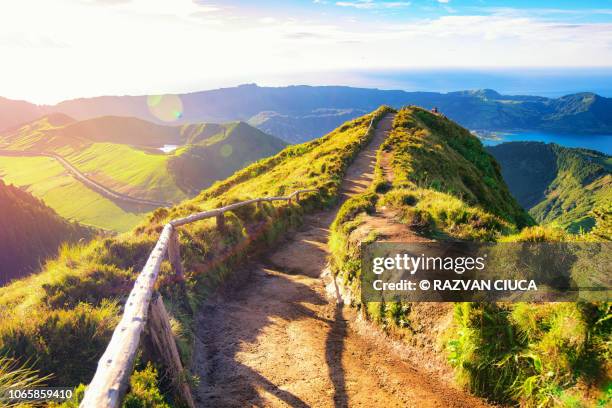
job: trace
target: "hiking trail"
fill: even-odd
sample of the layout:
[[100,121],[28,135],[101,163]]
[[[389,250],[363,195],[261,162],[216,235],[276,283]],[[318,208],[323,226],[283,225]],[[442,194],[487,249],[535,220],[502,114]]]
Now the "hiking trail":
[[[365,191],[373,180],[377,151],[391,129],[394,114],[387,114],[377,125],[373,139],[359,154],[349,167],[342,183],[339,203],[332,208],[305,217],[303,227],[257,263],[245,266],[248,276],[242,286],[207,302],[196,317],[196,341],[192,371],[200,377],[200,385],[193,391],[197,406],[231,407],[260,406],[273,407],[484,407],[489,406],[480,399],[449,385],[432,373],[418,368],[397,354],[392,346],[363,334],[356,328],[357,312],[349,306],[340,305],[326,291],[326,282],[321,277],[327,263],[329,230],[339,208],[349,196]],[[371,215],[371,224],[385,233],[407,240],[418,238],[405,227],[390,220],[392,213]]]

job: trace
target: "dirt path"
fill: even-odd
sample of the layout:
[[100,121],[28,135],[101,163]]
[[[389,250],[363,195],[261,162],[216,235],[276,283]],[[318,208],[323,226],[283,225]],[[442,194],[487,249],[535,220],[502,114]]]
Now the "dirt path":
[[[478,407],[487,406],[478,399],[451,388],[431,375],[416,370],[383,345],[357,333],[353,326],[355,310],[337,305],[334,299],[328,298],[321,275],[326,263],[329,227],[337,212],[338,207],[307,218],[303,228],[259,265],[253,266],[247,285],[227,296],[204,307],[198,318],[196,334],[199,340],[195,349],[194,366],[202,381],[195,395],[198,406],[225,407],[349,407]],[[342,189],[343,199],[364,190],[372,182],[377,150],[391,127],[392,116],[388,115],[378,125],[374,139],[349,168]]]

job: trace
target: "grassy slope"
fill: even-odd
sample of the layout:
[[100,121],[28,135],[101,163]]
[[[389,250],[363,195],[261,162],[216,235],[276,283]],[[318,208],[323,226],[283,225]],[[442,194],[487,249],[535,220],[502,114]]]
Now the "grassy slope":
[[[467,135],[451,122],[418,109],[410,108],[398,112],[392,134],[381,148],[377,178],[371,191],[348,200],[340,210],[332,228],[331,246],[333,270],[352,291],[355,302],[359,303],[360,243],[378,240],[375,233],[356,240],[351,233],[365,221],[361,214],[374,211],[378,204],[399,210],[400,219],[418,233],[441,240],[447,239],[523,241],[557,241],[569,238],[562,231],[530,226],[514,236],[521,226],[530,224],[530,220],[509,195],[495,162],[485,151],[477,139]],[[456,370],[458,379],[476,393],[500,402],[545,406],[590,404],[598,398],[606,399],[605,386],[610,377],[610,304],[511,304],[507,305],[456,303],[452,328],[446,332],[446,349],[450,363]],[[414,315],[420,309],[409,303],[369,303],[362,308],[364,315],[393,333],[398,333],[410,343],[417,341],[411,337],[419,332],[422,317]],[[391,166],[395,177],[391,186],[383,180],[380,166],[383,149],[393,155]],[[599,231],[609,230],[609,225],[601,222]],[[594,239],[611,239],[603,233]],[[602,387],[603,392],[598,394],[597,387]]]
[[210,186],[216,181],[230,176],[233,172],[250,164],[259,158],[273,155],[284,148],[286,144],[282,141],[242,122],[223,125],[209,125],[201,129],[194,129],[189,131],[188,144],[171,157],[168,164],[168,168],[177,184],[185,191],[196,193]]
[[411,107],[400,110],[396,115],[392,132],[381,148],[379,156],[385,151],[391,155],[392,183],[384,181],[379,167],[371,191],[350,199],[341,208],[333,225],[331,239],[332,267],[357,294],[361,266],[353,260],[360,258],[359,245],[351,240],[351,234],[361,223],[360,214],[373,211],[377,205],[383,205],[399,212],[400,219],[420,232],[439,239],[472,239],[495,241],[500,235],[516,232],[519,227],[532,224],[532,220],[511,196],[504,183],[497,164],[484,149],[480,141],[466,130],[448,120],[418,108]]
[[69,223],[42,202],[26,192],[11,185],[6,185],[0,178],[0,243],[0,286],[11,280],[22,277],[37,270],[47,257],[56,255],[60,246],[64,242],[74,242],[81,238],[87,238],[94,232],[75,223]]
[[76,153],[65,156],[68,161],[85,174],[103,185],[121,193],[140,198],[171,202],[178,202],[188,197],[176,184],[173,176],[168,171],[167,166],[170,155],[151,153],[125,145],[108,143],[95,143]]
[[[182,138],[180,127],[161,126],[133,118],[113,117],[102,117],[79,122],[73,122],[53,116],[40,119],[11,132],[6,133],[0,137],[5,149],[52,152],[63,156],[77,168],[96,181],[122,193],[141,198],[165,201],[179,201],[187,197],[176,185],[172,176],[167,169],[168,156],[150,148],[171,144],[180,143]],[[146,151],[139,147],[150,147]]]
[[388,143],[395,146],[393,165],[399,181],[454,195],[471,205],[478,206],[485,210],[521,227],[533,222],[512,197],[502,178],[499,166],[495,161],[484,149],[480,141],[463,128],[451,121],[443,119],[422,109],[415,108],[401,110],[397,115],[393,137]]
[[0,354],[16,355],[34,361],[43,374],[54,373],[53,384],[76,384],[89,381],[117,321],[119,308],[118,301],[130,290],[132,280],[143,265],[159,234],[161,225],[171,218],[248,197],[273,195],[290,192],[299,188],[320,188],[319,193],[307,195],[299,204],[274,203],[258,208],[245,208],[227,216],[227,232],[221,235],[214,226],[214,221],[203,221],[182,228],[180,234],[182,255],[188,278],[186,291],[170,279],[168,263],[163,262],[160,288],[174,321],[179,345],[185,359],[189,360],[191,340],[191,311],[220,282],[227,279],[248,254],[274,244],[284,231],[299,224],[303,213],[326,205],[335,200],[344,170],[372,134],[365,131],[372,116],[368,115],[347,124],[325,137],[306,144],[288,147],[276,156],[259,161],[205,191],[197,197],[173,208],[157,210],[150,219],[131,233],[114,238],[94,241],[87,245],[64,249],[57,259],[48,262],[43,272],[0,289]]
[[582,229],[588,231],[595,225],[595,217],[592,210],[612,201],[612,166],[610,157],[604,154],[583,149],[565,148],[557,145],[532,142],[514,142],[489,148],[490,152],[499,160],[502,166],[502,172],[510,188],[524,207],[528,208],[533,217],[540,223],[557,225],[575,233]]
[[88,188],[68,174],[64,168],[53,159],[45,157],[6,157],[0,156],[0,175],[6,182],[21,186],[35,196],[41,199],[63,217],[70,220],[75,220],[85,225],[122,232],[130,230],[144,219],[148,209],[140,209],[133,207],[121,206]]

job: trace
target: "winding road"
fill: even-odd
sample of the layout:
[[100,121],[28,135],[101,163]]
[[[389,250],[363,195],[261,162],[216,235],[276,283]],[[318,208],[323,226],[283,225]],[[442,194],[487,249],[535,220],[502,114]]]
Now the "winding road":
[[54,159],[58,162],[76,179],[103,196],[111,200],[118,201],[131,204],[142,205],[153,207],[168,207],[173,204],[165,202],[138,198],[126,195],[115,191],[101,184],[85,175],[63,157],[54,153],[6,150],[0,150],[0,155],[15,157],[49,157]]

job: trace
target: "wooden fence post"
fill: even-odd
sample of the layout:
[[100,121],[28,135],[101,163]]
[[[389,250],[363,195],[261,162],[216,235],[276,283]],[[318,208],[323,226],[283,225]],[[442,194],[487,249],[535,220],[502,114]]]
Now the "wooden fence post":
[[225,229],[225,218],[223,213],[220,213],[220,214],[216,216],[216,224],[219,231],[224,231]]
[[189,408],[195,408],[195,406],[190,387],[186,379],[186,374],[182,365],[174,337],[171,328],[169,318],[162,299],[161,295],[154,293],[154,297],[151,301],[147,326],[148,339],[153,349],[152,352],[159,357],[164,364],[170,378],[174,386],[176,397]]
[[168,244],[168,248],[167,255],[168,253],[168,258],[172,266],[175,273],[176,277],[179,281],[184,281],[184,271],[181,260],[180,251],[180,245],[179,241],[178,232],[174,227]]

